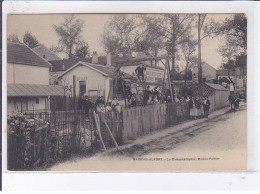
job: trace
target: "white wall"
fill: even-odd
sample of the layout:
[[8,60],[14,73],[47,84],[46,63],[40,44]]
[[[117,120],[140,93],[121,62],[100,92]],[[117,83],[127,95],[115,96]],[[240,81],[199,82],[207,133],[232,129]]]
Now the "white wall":
[[108,78],[100,73],[85,66],[78,66],[76,67],[67,73],[63,76],[62,77],[63,82],[65,81],[67,86],[73,86],[73,75],[77,76],[76,77],[76,95],[79,96],[79,81],[86,81],[86,94],[84,95],[88,95],[88,91],[91,90],[99,90],[100,94],[100,96],[107,96],[109,92],[109,88],[107,88],[109,84],[107,83],[109,78]]
[[36,84],[49,85],[49,68],[47,67],[43,67],[27,65],[15,64],[8,63],[7,66],[7,83],[16,84]]
[[25,97],[21,98],[17,97],[9,97],[7,101],[7,106],[8,112],[17,111],[21,111],[21,107],[23,111],[30,111],[30,112],[34,110],[35,112],[40,111],[50,110],[49,101],[47,97],[38,97],[39,98],[39,102],[40,103],[36,104],[36,99],[37,97]]
[[[202,63],[202,78],[206,78],[206,82],[207,81],[211,80],[216,79],[216,69],[212,67],[211,66],[204,63]],[[192,74],[192,81],[197,83],[198,81],[198,67],[197,65],[193,67]]]

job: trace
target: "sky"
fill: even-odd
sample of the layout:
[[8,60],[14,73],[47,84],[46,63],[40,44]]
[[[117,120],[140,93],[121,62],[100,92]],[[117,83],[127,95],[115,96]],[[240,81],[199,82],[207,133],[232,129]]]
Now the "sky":
[[[31,15],[8,15],[7,24],[7,36],[13,34],[17,34],[20,40],[22,40],[23,35],[26,31],[30,31],[34,35],[35,35],[39,42],[43,44],[49,48],[58,44],[58,37],[56,33],[53,28],[53,25],[58,25],[63,22],[64,17],[69,15],[63,14],[53,14]],[[83,29],[82,35],[82,39],[86,41],[89,45],[91,52],[96,51],[100,55],[105,55],[101,42],[100,37],[103,31],[104,26],[106,22],[114,14],[76,14],[75,17],[85,22]],[[202,60],[206,62],[212,66],[217,69],[220,67],[222,61],[222,57],[217,51],[218,47],[223,44],[223,40],[219,37],[213,39],[209,38],[203,39],[202,44]],[[213,19],[216,21],[221,21],[230,16],[230,14],[209,14],[207,17],[207,21]],[[194,31],[194,37],[198,37],[196,31]],[[183,62],[179,62],[181,67]]]

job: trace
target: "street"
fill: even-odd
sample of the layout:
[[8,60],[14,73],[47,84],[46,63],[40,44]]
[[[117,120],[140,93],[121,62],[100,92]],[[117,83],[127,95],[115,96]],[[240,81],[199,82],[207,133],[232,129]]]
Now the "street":
[[145,137],[140,138],[130,145],[121,146],[122,153],[114,151],[97,155],[90,158],[80,158],[72,160],[56,165],[51,168],[52,171],[61,171],[65,170],[76,171],[115,171],[122,170],[133,171],[142,170],[147,171],[151,170],[156,171],[162,170],[173,171],[187,170],[191,171],[206,170],[244,170],[246,167],[246,121],[247,115],[246,107],[244,104],[237,112],[233,113],[228,112],[228,109],[224,109],[206,119],[194,120],[158,132],[158,133]]

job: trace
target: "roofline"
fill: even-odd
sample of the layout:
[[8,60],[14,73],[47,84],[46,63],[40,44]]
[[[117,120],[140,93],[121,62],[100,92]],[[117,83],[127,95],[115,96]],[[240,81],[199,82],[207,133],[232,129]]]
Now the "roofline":
[[50,68],[48,66],[42,65],[29,64],[25,63],[17,62],[13,61],[9,62],[11,61],[7,61],[7,63],[17,64],[24,65],[32,66],[41,67]]
[[[200,84],[205,84],[215,90],[224,91],[228,91],[228,89],[216,89],[209,85],[208,84],[207,82],[204,82]],[[218,85],[217,83],[216,85]],[[211,84],[211,83],[210,82],[210,84]],[[222,87],[223,87],[223,86],[222,85]]]
[[[28,48],[35,54],[46,62],[49,66],[50,68],[52,66],[51,63],[50,63],[45,59],[42,57],[32,49],[30,47],[23,43],[17,43],[9,42],[10,45],[10,43],[13,44],[18,44],[26,46]],[[43,66],[41,65],[36,65],[39,66]],[[19,63],[17,64],[21,64],[23,63]]]
[[[59,78],[63,76],[76,67],[81,64],[85,66],[90,68],[91,69],[100,73],[105,76],[109,76],[103,72],[98,70],[95,68],[91,66],[87,63],[85,62],[80,61],[68,69],[66,71],[56,78],[57,79],[61,79]],[[94,63],[93,65],[95,65]]]
[[[29,49],[42,59],[49,64],[49,67],[53,66],[52,65],[52,64],[47,61],[47,60],[42,57],[36,52],[32,49],[26,45]],[[39,46],[40,46],[40,45],[39,44]]]

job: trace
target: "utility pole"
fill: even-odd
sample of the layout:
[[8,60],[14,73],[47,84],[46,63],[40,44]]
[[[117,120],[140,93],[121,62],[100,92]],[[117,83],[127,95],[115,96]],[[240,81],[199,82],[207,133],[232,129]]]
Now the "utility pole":
[[202,73],[201,58],[201,36],[200,38],[201,30],[201,14],[198,14],[198,80],[199,84],[202,83]]
[[167,70],[168,74],[168,78],[169,86],[171,97],[171,102],[174,103],[174,101],[172,87],[170,75],[170,68],[169,63],[169,59],[167,59],[166,62],[166,67],[168,71]]

